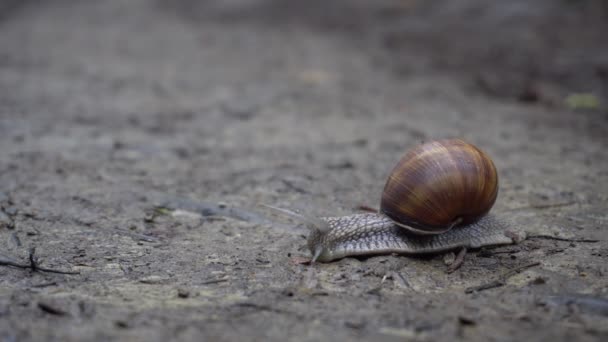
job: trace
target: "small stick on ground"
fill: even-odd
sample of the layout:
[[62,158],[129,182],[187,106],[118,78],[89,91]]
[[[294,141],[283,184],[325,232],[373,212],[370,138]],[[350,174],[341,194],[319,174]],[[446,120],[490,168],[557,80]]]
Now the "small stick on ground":
[[486,283],[476,286],[465,289],[465,293],[471,293],[498,287],[504,286],[509,278],[516,274],[517,274],[526,269],[540,265],[540,262],[535,262],[517,267],[516,267],[506,272],[500,276],[496,279]]
[[30,287],[35,288],[43,288],[52,286],[56,286],[59,284],[56,282],[44,282],[46,283],[35,284]]
[[36,272],[36,271],[38,268],[37,256],[36,258],[35,255],[36,247],[31,247],[29,255],[30,267],[32,271],[32,272]]
[[561,241],[573,242],[590,243],[595,243],[601,241],[596,239],[576,238],[565,238],[548,235],[529,235],[525,238],[530,239],[543,239]]
[[504,282],[501,280],[495,280],[490,282],[473,287],[470,287],[465,290],[465,293],[470,293],[477,292],[485,290],[503,286]]
[[300,317],[300,315],[290,311],[279,308],[276,308],[269,305],[253,303],[254,302],[240,302],[233,305],[240,308],[249,308],[258,311],[264,311],[276,313],[284,315],[287,314],[291,315],[295,315],[296,317]]
[[0,259],[0,266],[9,266],[24,269],[29,269],[33,272],[41,272],[72,275],[79,274],[81,272],[73,271],[63,271],[39,266],[37,259],[35,256],[35,248],[31,248],[29,256],[29,264],[23,264],[6,259]]
[[67,312],[48,303],[42,302],[38,302],[38,307],[43,311],[50,314],[54,315],[63,316],[67,314]]
[[514,249],[504,250],[499,250],[481,249],[478,254],[477,252],[477,257],[483,258],[487,258],[493,256],[493,255],[506,254],[515,254],[520,252],[522,251],[518,248]]
[[532,267],[538,266],[542,263],[538,262],[532,262],[534,263],[527,264],[520,266],[514,268],[510,270],[503,274],[501,278],[505,281],[512,276]]
[[117,233],[122,234],[128,236],[134,239],[143,241],[148,242],[159,242],[160,240],[159,238],[139,233],[134,232],[119,228],[116,227],[112,229]]
[[311,263],[312,259],[307,257],[301,257],[297,256],[295,257],[291,257],[290,260],[291,263],[297,265],[308,265]]
[[446,271],[448,274],[452,273],[461,267],[464,262],[465,256],[467,252],[467,248],[463,247],[458,253],[454,261],[448,268]]
[[227,277],[223,278],[213,279],[206,280],[202,282],[200,283],[204,285],[220,283],[228,281],[230,279]]
[[364,205],[360,205],[355,208],[358,210],[365,211],[374,213],[378,213],[378,211],[377,209],[370,206]]
[[518,207],[513,208],[506,210],[509,211],[513,211],[529,209],[544,209],[551,208],[568,206],[573,205],[578,203],[574,201],[569,201],[567,202],[550,203],[542,204],[535,204]]
[[292,182],[288,180],[284,179],[281,180],[286,187],[295,191],[302,194],[310,194],[308,193],[310,192],[305,189],[296,185]]

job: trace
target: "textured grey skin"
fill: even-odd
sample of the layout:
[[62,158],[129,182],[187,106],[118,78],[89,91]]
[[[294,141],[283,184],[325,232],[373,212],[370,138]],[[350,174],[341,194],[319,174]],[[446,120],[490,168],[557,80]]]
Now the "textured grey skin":
[[442,252],[462,247],[473,248],[479,248],[484,246],[510,244],[515,242],[513,237],[517,235],[517,240],[524,238],[523,233],[518,232],[504,220],[490,213],[474,223],[456,227],[446,232],[435,235],[415,235],[396,225],[386,216],[370,213],[338,217],[326,217],[321,219],[329,223],[331,229],[325,233],[314,229],[308,237],[308,245],[313,255],[318,255],[315,261],[328,262],[350,256],[394,253],[407,254],[418,254]]

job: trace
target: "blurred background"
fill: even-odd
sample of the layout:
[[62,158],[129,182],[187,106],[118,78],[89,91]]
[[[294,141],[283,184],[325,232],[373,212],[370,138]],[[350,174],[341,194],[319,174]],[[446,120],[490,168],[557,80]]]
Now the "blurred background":
[[[556,293],[586,293],[605,298],[606,208],[608,201],[608,2],[603,0],[424,0],[205,0],[139,0],[87,1],[63,0],[0,0],[0,253],[25,261],[32,246],[47,265],[80,271],[80,277],[56,277],[0,266],[0,336],[10,340],[101,340],[109,338],[152,340],[212,338],[223,339],[284,339],[286,332],[295,340],[372,338],[451,339],[462,336],[483,341],[498,335],[529,339],[594,338],[606,336],[605,314],[580,319],[559,302],[550,311],[537,300]],[[363,261],[348,259],[318,269],[316,290],[302,289],[304,266],[290,261],[292,257],[307,257],[304,229],[277,219],[258,205],[263,203],[293,208],[317,215],[349,214],[359,205],[376,206],[387,175],[405,149],[428,139],[463,137],[490,153],[499,170],[501,186],[495,210],[512,212],[514,221],[545,234],[601,239],[600,245],[564,245],[554,241],[528,242],[492,256],[467,259],[460,274],[445,275],[442,256],[414,259],[385,256]],[[466,297],[462,290],[519,264],[542,259],[543,267],[488,295]]]

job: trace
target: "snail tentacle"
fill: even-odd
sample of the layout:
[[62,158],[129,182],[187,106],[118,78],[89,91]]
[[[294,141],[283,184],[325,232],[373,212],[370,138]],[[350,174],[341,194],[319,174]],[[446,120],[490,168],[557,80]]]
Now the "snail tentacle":
[[264,204],[262,205],[278,213],[289,217],[299,222],[304,224],[307,228],[313,231],[317,230],[321,232],[327,232],[331,229],[328,223],[318,218],[305,215],[290,210],[269,205]]

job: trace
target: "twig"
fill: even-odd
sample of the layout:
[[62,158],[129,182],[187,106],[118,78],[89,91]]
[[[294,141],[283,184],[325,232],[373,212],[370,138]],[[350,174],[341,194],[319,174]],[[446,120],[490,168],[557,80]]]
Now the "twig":
[[464,262],[464,259],[467,252],[467,248],[466,247],[462,247],[462,248],[457,255],[453,263],[448,268],[446,271],[448,274],[452,273],[461,267]]
[[550,203],[542,204],[535,204],[524,206],[507,209],[507,211],[514,211],[528,209],[543,209],[559,207],[568,206],[573,205],[578,203],[574,201],[569,201],[567,202]]
[[292,264],[299,265],[309,265],[311,262],[311,258],[307,257],[303,257],[297,256],[296,257],[292,257],[289,259]]
[[398,284],[400,287],[405,288],[411,288],[411,286],[410,284],[404,276],[400,273],[395,271],[394,273],[393,271],[393,278],[394,282]]
[[14,229],[15,225],[14,223],[14,219],[7,213],[5,211],[1,206],[0,209],[0,228],[5,227],[8,229]]
[[569,206],[575,204],[577,204],[577,202],[573,201],[568,201],[568,202],[548,203],[542,204],[538,204],[532,205],[529,207],[536,209],[541,209],[557,207]]
[[63,316],[67,314],[67,312],[48,303],[42,302],[38,302],[38,307],[43,311],[50,314],[54,315]]
[[482,249],[477,253],[477,257],[482,257],[486,258],[490,257],[494,255],[503,254],[515,254],[520,252],[522,251],[518,248],[514,249],[504,250],[496,250]]
[[212,284],[224,282],[228,281],[230,279],[227,277],[224,278],[214,279],[207,280],[200,283],[204,285],[211,284]]
[[0,266],[10,266],[19,268],[23,268],[27,269],[31,268],[30,265],[18,264],[20,263],[13,262],[9,260],[4,259],[0,259]]
[[10,266],[23,269],[29,269],[33,272],[41,272],[72,275],[79,274],[81,272],[73,271],[63,271],[39,266],[37,259],[35,256],[35,248],[31,248],[29,256],[29,264],[23,264],[9,260],[5,259],[0,259],[0,266]]
[[535,262],[517,267],[516,267],[504,273],[496,279],[486,283],[476,286],[465,289],[465,293],[471,293],[503,286],[505,285],[507,280],[514,275],[526,269],[540,265],[540,262]]
[[46,268],[42,267],[38,267],[37,266],[36,271],[43,272],[60,274],[71,275],[76,275],[81,273],[77,271],[64,271],[53,269]]
[[147,242],[159,242],[160,240],[159,238],[139,233],[134,232],[119,228],[115,227],[113,230],[118,233],[128,236],[135,239]]
[[367,205],[360,205],[355,208],[358,210],[365,211],[375,213],[379,212],[378,211],[377,209]]
[[532,267],[538,266],[542,263],[538,262],[535,262],[528,264],[517,267],[508,271],[502,275],[501,279],[504,281],[516,274],[520,273],[522,271]]
[[278,308],[273,307],[269,305],[259,304],[251,302],[241,302],[239,303],[235,303],[234,306],[241,308],[250,308],[254,310],[260,311],[264,311],[282,314],[295,315],[296,317],[300,317],[300,315],[294,312]]
[[544,235],[540,234],[542,235],[529,235],[525,238],[530,239],[543,239],[561,241],[574,242],[591,243],[595,243],[601,241],[596,239],[576,238],[565,238],[548,235]]
[[21,242],[18,236],[14,231],[11,235],[11,242],[13,242],[17,247],[21,247]]
[[292,182],[286,179],[282,179],[283,184],[289,188],[299,193],[305,194],[309,194],[310,192],[303,188],[296,185]]
[[36,247],[31,247],[29,255],[30,267],[32,271],[32,272],[36,272],[37,268],[38,269],[37,259],[35,256]]
[[43,288],[52,286],[56,286],[57,284],[57,282],[44,282],[46,283],[35,284],[30,287],[35,288]]
[[504,282],[500,280],[495,280],[490,282],[476,286],[465,289],[465,293],[469,294],[470,293],[477,292],[489,289],[500,287],[504,285]]
[[268,305],[252,303],[253,302],[242,302],[234,304],[239,307],[252,308],[262,311],[282,312],[284,312],[279,310]]

